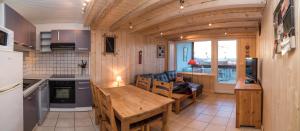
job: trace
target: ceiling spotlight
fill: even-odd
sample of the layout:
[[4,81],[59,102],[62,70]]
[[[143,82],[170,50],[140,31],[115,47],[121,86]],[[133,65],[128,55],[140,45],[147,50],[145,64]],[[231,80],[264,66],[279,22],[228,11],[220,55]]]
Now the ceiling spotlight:
[[90,0],[85,0],[85,2],[90,2]]
[[161,32],[160,34],[162,37],[163,33],[163,32]]
[[182,34],[180,37],[181,41],[183,38]]
[[133,29],[133,26],[131,22],[129,24],[129,29]]
[[85,2],[84,1],[83,6],[86,6],[88,4]]
[[180,0],[179,3],[180,1],[180,9],[183,9],[184,7],[183,3],[184,5],[184,0]]
[[209,25],[210,28],[212,25],[212,23],[207,24]]
[[225,37],[228,33],[226,32],[224,33]]

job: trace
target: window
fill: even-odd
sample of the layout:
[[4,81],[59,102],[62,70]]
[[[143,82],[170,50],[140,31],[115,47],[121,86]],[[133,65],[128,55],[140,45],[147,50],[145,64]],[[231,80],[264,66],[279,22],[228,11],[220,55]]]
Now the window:
[[[192,72],[193,69],[193,72],[204,73],[211,73],[211,60],[212,62],[211,56],[212,52],[211,41],[198,41],[200,42],[196,42],[192,43],[193,42],[185,43],[180,43],[176,45],[176,52],[177,56],[176,59],[177,65],[177,69],[175,69],[179,72]],[[193,57],[191,56],[194,56],[194,58],[197,62],[197,66],[196,64],[192,69],[191,65],[188,65],[189,60]]]
[[235,40],[228,40],[226,41],[218,41],[218,82],[221,83],[232,84],[236,83],[236,69],[237,51],[236,52],[237,41]]
[[211,43],[213,42],[209,41],[201,41],[197,42],[194,42],[194,58],[197,62],[197,64],[194,68],[194,72],[207,73],[211,73],[211,65],[212,57],[211,59],[212,54]]

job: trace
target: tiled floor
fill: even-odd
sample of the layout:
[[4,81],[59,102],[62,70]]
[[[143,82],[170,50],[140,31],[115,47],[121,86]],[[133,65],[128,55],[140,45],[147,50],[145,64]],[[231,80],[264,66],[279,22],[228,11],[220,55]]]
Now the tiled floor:
[[[182,111],[181,113],[177,115],[172,112],[169,119],[169,131],[261,131],[253,128],[241,128],[239,129],[235,128],[235,101],[233,95],[217,94],[205,94],[198,98],[196,103]],[[99,127],[94,124],[94,112],[50,112],[42,125],[38,127],[36,131],[99,131]],[[159,124],[152,125],[152,130],[155,131],[159,130]]]

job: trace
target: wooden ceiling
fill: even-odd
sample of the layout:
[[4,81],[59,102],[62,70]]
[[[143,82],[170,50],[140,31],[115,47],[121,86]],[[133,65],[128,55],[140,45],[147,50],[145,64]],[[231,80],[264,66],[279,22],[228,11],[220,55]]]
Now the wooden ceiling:
[[[219,34],[224,34],[224,31],[233,34],[243,33],[245,32],[249,33],[252,32],[253,34],[257,31],[258,23],[262,16],[262,11],[266,3],[266,0],[185,0],[183,9],[179,9],[180,5],[179,0],[92,0],[88,6],[85,16],[85,24],[90,26],[94,29],[104,29],[112,31],[121,30],[128,30],[133,33],[137,33],[155,37],[161,37],[161,32],[163,33],[163,37],[171,40],[175,40],[182,36],[185,38],[190,38],[191,36],[204,35],[208,33]],[[130,25],[132,25],[133,29],[129,29]]]

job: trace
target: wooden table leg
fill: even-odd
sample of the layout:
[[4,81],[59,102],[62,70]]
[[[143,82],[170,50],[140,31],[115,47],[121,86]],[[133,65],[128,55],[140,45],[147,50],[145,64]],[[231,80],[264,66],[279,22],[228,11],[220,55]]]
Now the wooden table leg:
[[129,123],[128,123],[125,121],[121,121],[121,131],[129,131],[130,130]]
[[181,100],[177,99],[175,101],[175,112],[177,115],[180,111],[180,101]]
[[166,106],[164,112],[163,111],[162,125],[162,131],[168,131],[168,123],[169,109],[171,105],[172,104],[170,104]]

